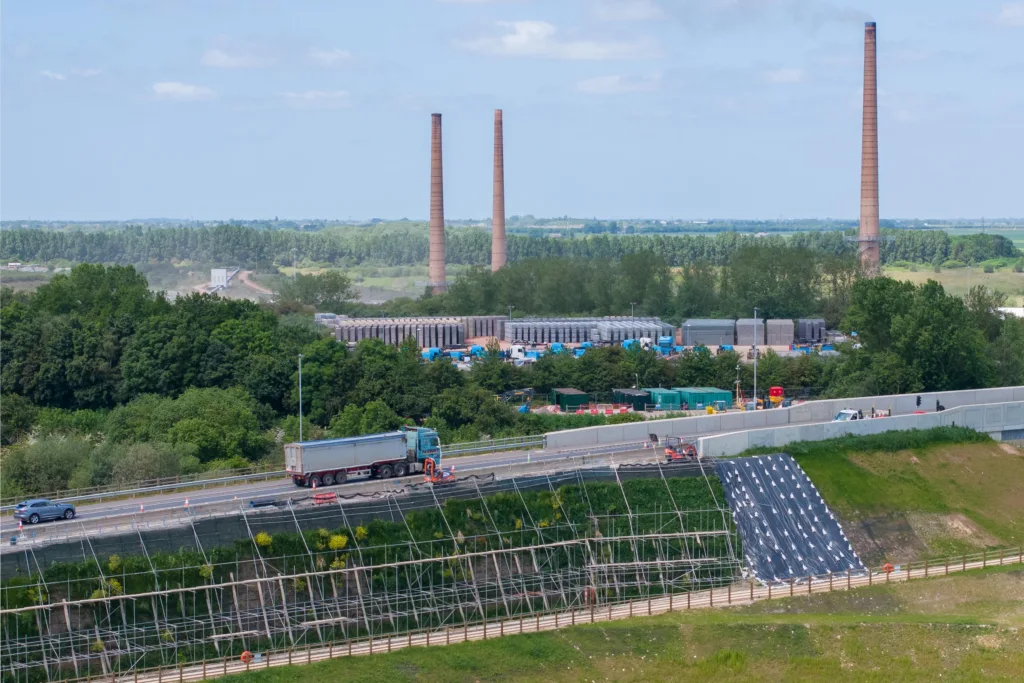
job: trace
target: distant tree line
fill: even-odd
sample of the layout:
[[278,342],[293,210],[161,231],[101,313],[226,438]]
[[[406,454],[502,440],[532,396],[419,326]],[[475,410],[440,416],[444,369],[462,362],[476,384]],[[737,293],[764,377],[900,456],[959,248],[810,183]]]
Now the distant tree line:
[[[51,231],[32,229],[11,229],[0,232],[0,260],[89,262],[127,265],[152,262],[189,261],[258,267],[269,264],[291,264],[294,249],[301,260],[342,265],[370,264],[395,266],[426,263],[429,251],[427,230],[421,223],[406,227],[334,228],[311,232],[259,229],[234,225],[205,228],[151,228],[132,225],[115,232]],[[508,248],[510,261],[543,258],[616,260],[633,253],[653,251],[661,255],[669,266],[676,267],[698,262],[723,265],[743,246],[794,246],[837,256],[856,254],[856,244],[848,239],[854,233],[833,231],[757,237],[730,232],[707,235],[620,235],[597,234],[570,238],[508,236]],[[941,231],[883,230],[882,257],[885,262],[939,263],[951,259],[966,263],[1020,255],[1011,242],[1000,235],[983,234],[952,237]],[[446,258],[451,264],[486,265],[490,258],[490,233],[476,228],[447,229]]]

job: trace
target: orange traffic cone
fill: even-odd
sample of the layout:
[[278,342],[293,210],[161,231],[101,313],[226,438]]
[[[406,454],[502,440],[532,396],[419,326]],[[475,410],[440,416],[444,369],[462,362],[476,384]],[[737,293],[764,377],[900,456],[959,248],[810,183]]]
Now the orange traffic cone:
[[189,507],[189,500],[187,497],[185,500],[184,507],[187,508]]
[[22,521],[19,520],[18,525],[18,532],[23,531],[23,525]]
[[140,513],[144,513],[144,504],[140,504]]

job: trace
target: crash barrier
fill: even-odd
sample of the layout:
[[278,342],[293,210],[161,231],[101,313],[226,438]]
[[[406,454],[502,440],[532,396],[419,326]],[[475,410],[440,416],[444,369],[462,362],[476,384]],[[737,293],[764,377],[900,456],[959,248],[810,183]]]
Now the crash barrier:
[[[441,629],[425,629],[356,640],[347,640],[303,647],[277,648],[254,653],[249,657],[228,656],[187,665],[141,668],[134,671],[132,680],[142,683],[160,683],[164,681],[202,681],[232,674],[242,674],[275,667],[310,663],[344,657],[390,653],[407,648],[450,645],[514,635],[552,631],[573,626],[694,610],[745,606],[765,600],[788,599],[865,587],[916,581],[995,567],[1024,564],[1024,545],[894,566],[890,564],[867,571],[811,575],[783,582],[764,584],[746,581],[705,590],[610,603],[584,599],[577,609],[555,611],[550,613],[491,620]],[[94,679],[81,676],[65,680],[84,681]]]
[[997,440],[1002,438],[1003,433],[1024,429],[1024,399],[1010,402],[960,406],[935,413],[916,414],[841,422],[832,422],[741,431],[697,438],[698,450],[704,456],[733,456],[752,448],[780,448],[791,442],[804,441],[819,441],[849,435],[870,435],[889,431],[924,430],[942,426],[955,426],[966,427],[988,434]]
[[645,440],[651,432],[661,436],[696,437],[715,433],[828,422],[840,411],[846,409],[859,410],[868,416],[873,408],[879,411],[891,410],[893,416],[910,415],[916,411],[935,412],[937,403],[947,410],[967,406],[1024,401],[1024,386],[1001,388],[853,398],[813,401],[785,408],[776,408],[754,411],[737,411],[717,414],[560,431],[547,434],[547,451]]

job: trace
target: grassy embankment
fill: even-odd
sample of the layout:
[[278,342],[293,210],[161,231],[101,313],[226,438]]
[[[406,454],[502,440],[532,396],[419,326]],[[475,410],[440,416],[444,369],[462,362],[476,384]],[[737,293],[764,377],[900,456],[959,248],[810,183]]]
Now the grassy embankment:
[[977,551],[985,547],[1015,545],[1024,542],[1024,499],[1019,486],[1024,480],[1024,452],[1012,445],[998,443],[968,430],[947,428],[922,432],[902,432],[813,443],[792,444],[787,450],[802,466],[843,523],[845,532],[866,563],[899,562]]
[[306,683],[342,680],[350,682],[447,682],[504,681],[508,682],[679,681],[800,681],[838,683],[872,681],[891,683],[944,680],[961,681],[1018,681],[1024,666],[1024,571],[1009,567],[947,578],[761,603],[746,608],[662,615],[460,645],[337,660],[299,668],[286,667],[244,676],[245,682],[270,683],[290,681],[301,675]]
[[1009,295],[1008,306],[1024,305],[1024,274],[1014,272],[1009,266],[999,269],[992,273],[984,273],[981,265],[971,268],[943,269],[938,274],[926,265],[918,265],[916,273],[905,268],[883,267],[883,274],[894,279],[910,281],[917,285],[923,284],[930,279],[939,282],[951,295],[964,296],[972,286],[983,285],[990,289],[1004,292]]

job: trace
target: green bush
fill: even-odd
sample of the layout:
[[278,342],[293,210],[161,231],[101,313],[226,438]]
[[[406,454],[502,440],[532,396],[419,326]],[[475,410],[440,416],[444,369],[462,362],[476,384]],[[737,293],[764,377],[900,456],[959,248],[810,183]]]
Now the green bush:
[[963,268],[967,267],[967,264],[961,261],[952,259],[945,261],[941,264],[943,268],[952,269],[956,269]]
[[983,272],[987,274],[991,274],[994,273],[994,267],[991,265],[985,265],[983,268]]
[[[842,437],[820,441],[809,441],[793,442],[780,449],[796,458],[815,457],[833,457],[839,454],[863,452],[894,452],[919,449],[937,445],[969,443],[984,443],[992,440],[988,435],[966,427],[938,427],[926,430],[916,430],[890,431],[872,435],[847,435]],[[740,455],[753,455],[779,452],[779,447],[762,447],[748,450]]]

